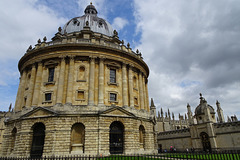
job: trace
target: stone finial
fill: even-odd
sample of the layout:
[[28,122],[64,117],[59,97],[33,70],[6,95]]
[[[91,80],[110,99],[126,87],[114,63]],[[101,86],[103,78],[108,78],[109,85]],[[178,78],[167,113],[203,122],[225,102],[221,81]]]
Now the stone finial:
[[137,55],[139,52],[138,48],[136,51]]
[[161,107],[161,117],[163,117],[163,109]]
[[155,109],[156,108],[154,104],[153,98],[151,98],[151,103],[150,107],[151,109]]
[[174,113],[172,111],[172,117],[174,120]]
[[160,117],[160,112],[158,110],[158,117]]
[[10,103],[9,110],[8,112],[11,112],[12,107],[12,103]]
[[27,52],[31,50],[32,50],[32,46],[31,44],[27,50]]
[[61,32],[62,30],[62,28],[60,26],[58,29],[58,32]]
[[39,45],[41,42],[41,40],[39,38],[37,42],[38,42]]
[[185,121],[187,118],[187,116],[185,112]]
[[127,47],[130,48],[130,44],[128,42]]
[[118,33],[115,29],[113,32],[115,36],[118,36]]
[[122,40],[122,44],[124,45],[124,40]]
[[47,40],[46,35],[43,39],[44,42],[48,41]]

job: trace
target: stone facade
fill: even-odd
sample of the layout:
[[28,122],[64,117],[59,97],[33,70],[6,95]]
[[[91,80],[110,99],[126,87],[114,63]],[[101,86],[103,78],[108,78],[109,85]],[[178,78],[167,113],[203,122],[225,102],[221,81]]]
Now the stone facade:
[[189,104],[187,106],[188,113],[188,118],[184,120],[188,121],[188,127],[181,129],[175,129],[158,133],[157,140],[158,138],[158,148],[170,150],[170,146],[174,146],[178,150],[184,150],[192,148],[196,150],[202,150],[206,151],[217,150],[240,150],[240,121],[237,120],[236,116],[232,116],[232,121],[229,117],[227,122],[225,122],[223,112],[218,101],[216,102],[217,108],[217,113],[218,117],[216,118],[214,108],[208,104],[206,100],[200,94],[200,104],[196,107],[194,116],[192,115],[191,108]]
[[83,154],[102,154],[107,155],[117,153],[156,153],[155,106],[149,107],[147,80],[149,74],[149,70],[139,51],[134,52],[130,47],[130,44],[124,45],[124,42],[119,40],[117,31],[112,32],[111,26],[103,19],[97,17],[97,11],[91,3],[86,9],[84,16],[72,19],[65,25],[62,30],[61,27],[49,43],[44,36],[43,41],[39,40],[34,49],[30,46],[26,53],[19,61],[19,69],[21,76],[14,110],[8,117],[6,121],[6,128],[3,137],[3,141],[1,155],[6,156],[29,156]]

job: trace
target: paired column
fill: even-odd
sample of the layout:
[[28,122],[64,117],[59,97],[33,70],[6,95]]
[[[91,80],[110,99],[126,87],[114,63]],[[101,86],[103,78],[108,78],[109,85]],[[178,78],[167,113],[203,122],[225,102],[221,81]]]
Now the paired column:
[[144,97],[143,94],[144,96],[143,91],[143,87],[142,78],[142,74],[140,71],[139,76],[139,87],[140,101],[140,108],[143,109],[144,109]]
[[65,65],[66,65],[65,62],[65,58],[64,56],[59,58],[61,58],[61,61],[59,75],[58,85],[57,96],[57,103],[63,103],[63,95],[64,85]]
[[144,102],[144,109],[147,110],[148,106],[147,98],[146,89],[146,85],[145,78],[143,75],[143,88]]
[[123,63],[122,68],[122,94],[123,106],[128,106],[128,99],[127,84],[127,72],[126,65],[127,64]]
[[128,79],[129,77],[129,95],[130,103],[130,107],[134,107],[134,103],[133,90],[133,77],[132,70],[132,66],[129,66],[129,74],[128,72],[129,76]]
[[31,76],[30,81],[28,94],[26,103],[26,107],[30,107],[32,104],[31,105],[33,95],[34,87],[35,78],[36,74],[36,65],[34,64],[32,65]]
[[94,74],[95,70],[95,59],[93,57],[89,57],[91,58],[90,61],[90,73],[89,82],[89,86],[88,101],[88,105],[94,105],[94,90],[95,78],[94,80],[95,76],[95,72]]
[[38,104],[38,102],[40,90],[42,79],[42,75],[43,67],[41,62],[39,62],[38,65],[37,73],[36,75],[36,79],[34,91],[33,95],[32,106],[37,106]]
[[68,81],[67,90],[67,98],[66,103],[72,104],[73,90],[73,83],[74,67],[74,56],[70,56],[69,69]]
[[98,105],[104,105],[104,62],[103,64],[104,59],[102,58],[100,58],[99,63],[99,85],[98,89],[99,87],[98,101]]
[[23,94],[25,84],[26,76],[26,71],[24,70],[21,76],[18,90],[14,109],[16,111],[20,111],[22,106]]

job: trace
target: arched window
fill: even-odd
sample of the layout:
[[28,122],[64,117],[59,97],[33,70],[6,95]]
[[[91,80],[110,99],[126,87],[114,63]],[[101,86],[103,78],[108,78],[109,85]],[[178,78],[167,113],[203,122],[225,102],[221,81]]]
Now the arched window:
[[42,123],[37,123],[35,124],[34,124],[32,128],[33,132],[32,144],[31,148],[31,152],[30,154],[31,158],[41,158],[43,153],[44,144],[45,136],[45,125]]
[[145,145],[145,130],[143,126],[141,124],[139,127],[139,138],[140,150],[141,148],[144,149]]
[[78,76],[78,80],[83,81],[86,79],[85,76],[85,67],[84,66],[80,66],[79,69]]
[[14,149],[16,138],[17,130],[15,127],[12,131],[11,138],[11,153]]
[[84,153],[84,149],[85,137],[85,126],[81,123],[77,123],[73,125],[71,131],[71,153]]
[[133,88],[136,89],[137,89],[137,79],[135,75],[133,78]]
[[109,142],[110,148],[110,154],[121,154],[123,153],[124,143],[124,138],[123,140],[124,134],[124,127],[122,123],[118,121],[114,121],[110,126],[110,133],[109,138],[110,138],[109,140],[110,144]]

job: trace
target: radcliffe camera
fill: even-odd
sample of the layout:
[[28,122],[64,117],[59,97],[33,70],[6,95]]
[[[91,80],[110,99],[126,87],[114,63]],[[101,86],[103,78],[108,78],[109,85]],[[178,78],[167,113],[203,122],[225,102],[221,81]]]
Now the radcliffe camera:
[[[100,2],[96,0],[84,6],[84,11],[81,16],[75,17],[69,20],[64,19],[65,25],[56,28],[55,33],[52,38],[45,36],[35,40],[36,44],[31,44],[22,55],[18,63],[20,78],[15,103],[10,105],[7,111],[0,111],[0,160],[32,159],[98,159],[102,158],[111,160],[118,159],[156,160],[165,159],[220,159],[240,159],[240,124],[237,115],[228,116],[224,113],[228,108],[222,102],[219,95],[210,95],[203,93],[195,93],[196,89],[192,93],[196,94],[196,99],[184,99],[184,107],[185,113],[179,113],[178,107],[165,107],[155,100],[165,98],[161,96],[152,98],[152,92],[159,93],[157,88],[149,87],[157,73],[151,71],[151,63],[148,59],[151,54],[146,53],[151,47],[144,49],[139,45],[129,42],[125,37],[121,39],[125,35],[124,29],[108,22],[104,15],[105,10],[97,5]],[[116,16],[121,25],[125,22],[117,16],[121,16],[124,12],[115,12],[111,16]],[[172,83],[166,79],[157,79],[158,83]],[[162,26],[152,26],[156,33]],[[183,88],[191,84],[182,83],[178,84]],[[169,96],[167,89],[163,87],[165,96]],[[138,36],[133,31],[131,36]],[[176,106],[174,101],[168,102]],[[168,64],[170,68],[175,64]],[[148,40],[155,44],[153,39]],[[213,96],[217,101],[212,101]],[[135,46],[140,46],[138,50]]]

